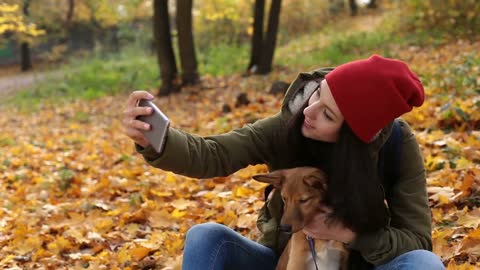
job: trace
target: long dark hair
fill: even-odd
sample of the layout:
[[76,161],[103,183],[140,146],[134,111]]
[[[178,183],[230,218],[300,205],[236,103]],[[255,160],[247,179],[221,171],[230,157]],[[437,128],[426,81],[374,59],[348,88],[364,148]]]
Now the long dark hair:
[[360,140],[353,132],[345,121],[340,128],[338,139],[335,143],[329,143],[317,141],[304,137],[300,131],[304,120],[303,110],[308,106],[308,99],[299,110],[295,112],[287,124],[289,152],[294,166],[312,166],[322,168],[328,175],[328,185],[325,202],[334,211],[327,221],[331,223],[338,221],[342,222],[346,227],[356,232],[371,232],[385,226],[387,222],[387,214],[384,202],[384,195],[377,169],[377,165],[369,152],[368,145]]

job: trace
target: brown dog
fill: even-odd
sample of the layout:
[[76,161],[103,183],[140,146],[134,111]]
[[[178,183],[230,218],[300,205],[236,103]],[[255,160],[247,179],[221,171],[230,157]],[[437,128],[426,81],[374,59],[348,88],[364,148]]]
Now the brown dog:
[[321,170],[311,167],[300,167],[291,169],[280,170],[265,174],[253,176],[254,179],[258,181],[271,184],[276,188],[276,192],[280,191],[284,204],[284,210],[280,227],[284,229],[288,228],[293,234],[285,249],[282,253],[276,268],[278,270],[317,270],[330,270],[347,269],[348,252],[343,243],[332,240],[324,240],[314,239],[314,245],[316,257],[313,258],[306,236],[302,230],[313,218],[317,214],[322,212],[322,204],[327,186],[327,179],[325,174]]

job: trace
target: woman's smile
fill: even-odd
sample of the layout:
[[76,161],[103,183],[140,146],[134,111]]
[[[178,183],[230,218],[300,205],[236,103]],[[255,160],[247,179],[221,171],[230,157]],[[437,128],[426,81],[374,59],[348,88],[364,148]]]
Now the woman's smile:
[[304,121],[304,126],[309,129],[313,129],[314,128],[311,123],[306,117]]

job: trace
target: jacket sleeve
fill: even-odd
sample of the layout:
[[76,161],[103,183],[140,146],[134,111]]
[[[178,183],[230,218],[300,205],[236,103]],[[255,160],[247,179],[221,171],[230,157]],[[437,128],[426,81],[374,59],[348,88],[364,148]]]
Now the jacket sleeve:
[[349,248],[358,250],[367,261],[375,265],[379,265],[387,262],[400,255],[409,251],[419,249],[432,250],[431,227],[431,215],[426,188],[426,177],[423,159],[417,142],[407,123],[401,121],[403,137],[402,161],[400,165],[401,177],[393,186],[386,197],[391,214],[391,220],[390,225],[372,234],[360,234],[353,242],[349,244]]
[[174,128],[169,128],[167,140],[163,151],[160,155],[150,146],[143,148],[136,144],[136,150],[141,153],[147,162],[153,166],[161,169],[170,171],[179,174],[197,178],[208,178],[229,175],[240,169],[249,165],[271,162],[275,156],[276,147],[274,147],[274,142],[278,141],[278,137],[283,127],[283,122],[281,114],[279,113],[275,115],[258,121],[253,124],[248,124],[239,129],[236,129],[224,134],[204,137],[190,134]]

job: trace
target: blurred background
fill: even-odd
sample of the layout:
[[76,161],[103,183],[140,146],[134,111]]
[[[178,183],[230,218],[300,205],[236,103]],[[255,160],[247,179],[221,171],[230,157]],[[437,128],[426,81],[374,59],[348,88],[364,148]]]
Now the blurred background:
[[[255,1],[251,0],[170,1],[162,0],[3,0],[0,6],[0,78],[17,75],[23,72],[34,72],[60,76],[65,84],[59,84],[60,93],[75,92],[94,96],[132,88],[158,88],[160,94],[168,94],[182,86],[197,83],[200,75],[220,76],[240,72],[268,74],[274,66],[292,71],[311,69],[320,66],[335,65],[374,51],[392,57],[392,46],[402,45],[443,44],[459,39],[476,40],[479,32],[480,3],[474,0],[407,0],[403,1],[389,0],[312,0],[308,1],[292,0]],[[27,88],[38,78],[20,77],[24,80],[0,83],[0,89]],[[352,23],[349,17],[364,17]],[[40,91],[47,96],[54,90]],[[72,73],[75,69],[75,76],[67,76]]]

